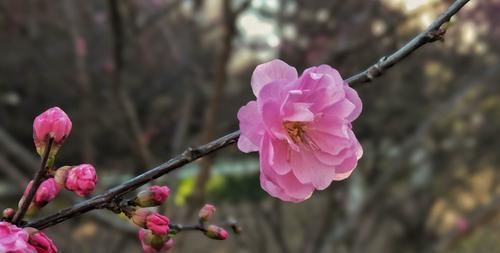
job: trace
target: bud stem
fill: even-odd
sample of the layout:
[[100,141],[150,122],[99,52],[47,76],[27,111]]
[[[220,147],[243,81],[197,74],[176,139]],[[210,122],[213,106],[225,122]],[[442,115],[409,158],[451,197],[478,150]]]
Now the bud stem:
[[54,140],[53,138],[49,138],[48,142],[43,154],[40,166],[34,177],[32,186],[28,194],[20,207],[15,214],[12,220],[12,224],[18,225],[23,218],[37,191],[43,180],[46,175],[47,169],[47,164],[49,157],[50,151],[53,145]]

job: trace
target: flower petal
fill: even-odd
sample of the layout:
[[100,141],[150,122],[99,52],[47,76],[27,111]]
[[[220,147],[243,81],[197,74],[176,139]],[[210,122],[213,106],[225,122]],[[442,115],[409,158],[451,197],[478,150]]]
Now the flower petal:
[[255,96],[258,96],[261,89],[267,84],[273,81],[283,79],[287,81],[292,81],[298,78],[298,74],[295,68],[282,61],[278,59],[276,59],[269,62],[258,65],[254,71],[252,75],[251,82],[252,89]]
[[238,140],[238,147],[241,151],[246,153],[256,151],[258,151],[264,130],[264,128],[261,117],[258,110],[257,101],[250,101],[248,104],[240,108],[237,115],[241,132],[240,138]]

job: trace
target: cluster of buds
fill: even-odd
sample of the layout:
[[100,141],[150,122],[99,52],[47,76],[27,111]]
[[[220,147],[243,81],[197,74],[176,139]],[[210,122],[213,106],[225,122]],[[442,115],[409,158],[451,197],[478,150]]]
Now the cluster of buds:
[[[30,204],[26,213],[27,216],[33,216],[37,211],[55,198],[63,187],[73,192],[82,197],[89,195],[95,188],[97,181],[97,177],[95,169],[92,165],[86,164],[75,166],[64,166],[58,169],[54,168],[55,156],[65,140],[71,132],[72,123],[66,113],[58,107],[54,107],[47,110],[35,118],[33,125],[33,137],[37,152],[41,156],[48,151],[48,158],[46,166],[48,170],[47,176],[40,185],[36,192],[33,200]],[[32,180],[28,185],[19,203],[19,208],[23,204],[32,186]]]
[[129,215],[131,221],[140,227],[139,236],[143,250],[147,253],[156,253],[169,251],[173,244],[173,240],[170,234],[170,222],[169,218],[147,208],[161,205],[167,200],[170,190],[167,186],[151,186],[146,189],[138,193],[134,199],[129,202],[138,208],[134,208]]
[[[25,202],[30,201],[26,213],[27,216],[33,216],[38,210],[46,205],[53,200],[64,187],[82,197],[90,194],[95,188],[97,181],[95,169],[92,165],[86,164],[75,166],[64,166],[59,169],[54,168],[55,157],[66,138],[70,135],[72,123],[66,113],[58,107],[54,107],[45,111],[34,119],[33,128],[33,137],[37,153],[43,158],[44,164],[43,171],[40,172],[43,176],[42,180],[36,184],[32,181],[28,184],[19,202],[19,208],[27,207]],[[57,249],[53,242],[43,233],[33,228],[20,228],[9,222],[17,222],[23,218],[23,213],[17,219],[15,209],[7,208],[2,212],[2,218],[0,222],[0,252],[48,253],[56,253]],[[33,200],[27,198],[33,186],[37,185],[41,182],[35,192]]]
[[229,235],[229,233],[224,229],[216,225],[210,225],[206,227],[205,224],[211,217],[215,215],[216,208],[214,205],[210,204],[205,204],[199,211],[198,216],[200,224],[204,227],[204,234],[209,238],[217,240],[225,240]]

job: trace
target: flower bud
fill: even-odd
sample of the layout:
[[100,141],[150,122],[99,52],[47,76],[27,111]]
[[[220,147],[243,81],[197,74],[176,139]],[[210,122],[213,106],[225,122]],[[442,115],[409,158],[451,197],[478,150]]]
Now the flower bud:
[[11,219],[14,216],[15,212],[13,208],[7,208],[3,210],[3,218],[7,219]]
[[139,239],[140,239],[143,250],[147,253],[157,253],[166,252],[172,248],[173,244],[173,239],[166,235],[158,235],[154,234],[151,230],[145,229],[140,229],[139,232]]
[[[61,189],[59,185],[55,182],[54,178],[50,178],[43,181],[40,185],[36,192],[32,202],[29,207],[27,215],[33,214],[40,208],[44,206],[51,201],[57,196]],[[30,181],[24,192],[22,197],[19,203],[19,208],[25,200],[32,186],[33,182],[34,181]]]
[[146,222],[147,216],[151,214],[153,212],[148,209],[142,208],[135,210],[131,218],[132,221],[137,225],[144,228],[146,227]]
[[168,233],[169,229],[169,221],[168,217],[161,215],[150,210],[143,208],[135,210],[131,218],[134,223],[142,228],[146,228],[150,230],[154,233],[158,235],[164,235]]
[[216,210],[216,208],[214,205],[210,204],[205,204],[200,210],[198,216],[200,220],[206,222],[209,218],[213,216]]
[[149,207],[161,205],[167,198],[168,198],[170,189],[166,186],[151,186],[147,189],[140,192],[139,192],[135,200],[135,202],[138,206],[145,207]]
[[66,189],[74,192],[78,195],[82,197],[89,195],[95,188],[97,181],[97,177],[95,169],[92,165],[88,164],[82,164],[72,168],[68,173],[65,184]]
[[69,171],[70,171],[72,167],[70,166],[63,166],[56,170],[54,177],[55,180],[58,185],[62,187],[65,187],[67,176],[68,178]]
[[35,248],[38,253],[57,253],[57,248],[51,239],[48,237],[42,232],[30,227],[23,229],[30,235],[29,238],[28,243]]
[[48,142],[48,138],[54,138],[54,147],[51,151],[51,157],[55,156],[57,149],[63,142],[70,132],[72,127],[72,123],[66,113],[58,107],[54,107],[47,110],[41,114],[36,117],[33,124],[33,135],[38,154],[42,156]]
[[205,232],[205,235],[210,238],[212,239],[221,240],[225,240],[229,235],[227,231],[222,228],[215,225],[210,225]]
[[154,234],[161,235],[165,235],[168,233],[169,229],[169,221],[168,217],[161,215],[157,213],[152,213],[146,217],[146,227],[151,230]]

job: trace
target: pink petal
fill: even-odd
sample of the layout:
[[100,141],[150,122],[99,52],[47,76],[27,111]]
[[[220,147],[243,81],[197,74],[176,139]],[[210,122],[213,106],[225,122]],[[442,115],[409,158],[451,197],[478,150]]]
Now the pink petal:
[[284,62],[278,59],[276,59],[269,62],[258,65],[254,71],[252,75],[251,82],[252,90],[256,97],[259,95],[261,89],[267,84],[273,81],[283,79],[287,81],[292,81],[298,78],[298,74],[296,69],[290,66]]
[[345,88],[344,88],[346,96],[346,97],[355,107],[353,111],[347,116],[347,120],[351,122],[355,120],[361,114],[362,110],[362,102],[357,92],[346,84]]
[[258,110],[257,101],[250,101],[247,105],[241,107],[237,115],[240,123],[240,127],[241,133],[240,137],[238,141],[238,147],[241,151],[246,153],[256,151],[258,151],[264,130],[264,127]]
[[269,148],[270,153],[269,156],[270,156],[269,163],[272,168],[273,168],[274,172],[280,175],[283,175],[287,173],[291,170],[288,159],[290,147],[289,147],[287,142],[282,140],[274,140],[269,143],[270,147]]

